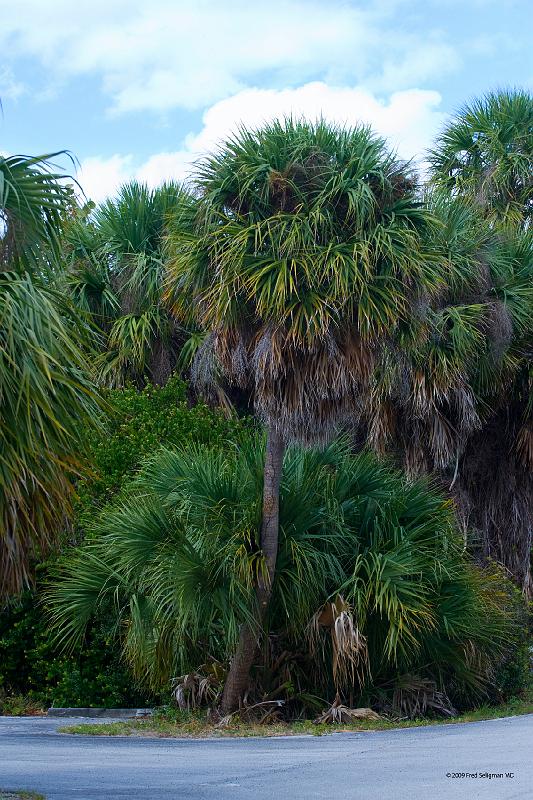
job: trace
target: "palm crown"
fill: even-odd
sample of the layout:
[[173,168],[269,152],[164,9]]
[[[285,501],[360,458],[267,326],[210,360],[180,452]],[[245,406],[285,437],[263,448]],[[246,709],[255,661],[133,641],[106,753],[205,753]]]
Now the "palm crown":
[[200,167],[195,181],[201,197],[193,236],[184,236],[182,230],[168,239],[171,251],[168,295],[176,314],[184,313],[183,296],[195,297],[200,325],[211,332],[212,351],[228,380],[239,384],[248,383],[254,392],[256,408],[268,426],[276,427],[285,437],[309,441],[324,438],[349,408],[354,406],[371,365],[373,344],[382,336],[389,335],[421,292],[434,290],[437,282],[434,264],[422,244],[431,219],[418,201],[412,175],[367,128],[344,129],[287,119],[254,132],[243,129]]
[[527,91],[506,90],[491,93],[467,106],[447,125],[440,137],[439,145],[429,154],[435,182],[444,188],[472,198],[484,209],[488,217],[495,221],[506,219],[512,222],[526,222],[532,214],[533,166],[533,105],[531,96]]
[[68,232],[72,267],[69,283],[76,304],[90,315],[103,334],[104,346],[99,363],[101,381],[109,385],[123,385],[124,381],[149,379],[157,383],[165,383],[175,365],[176,333],[174,326],[161,302],[164,262],[162,250],[163,237],[169,217],[191,201],[179,184],[167,183],[153,190],[143,184],[133,181],[121,187],[118,197],[106,201],[86,215],[81,215]]

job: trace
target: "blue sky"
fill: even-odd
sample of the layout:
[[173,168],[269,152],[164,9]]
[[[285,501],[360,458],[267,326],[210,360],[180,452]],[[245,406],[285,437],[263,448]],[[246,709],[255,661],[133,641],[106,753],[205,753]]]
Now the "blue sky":
[[114,192],[121,182],[135,176],[155,185],[166,177],[185,177],[195,159],[242,122],[255,126],[268,117],[292,113],[350,123],[369,122],[397,148],[401,156],[420,158],[450,113],[475,96],[500,86],[531,86],[533,75],[531,36],[533,13],[532,0],[268,0],[90,0],[0,0],[0,95],[4,111],[0,121],[0,151],[37,154],[66,148],[80,160],[79,178],[88,195],[98,200]]

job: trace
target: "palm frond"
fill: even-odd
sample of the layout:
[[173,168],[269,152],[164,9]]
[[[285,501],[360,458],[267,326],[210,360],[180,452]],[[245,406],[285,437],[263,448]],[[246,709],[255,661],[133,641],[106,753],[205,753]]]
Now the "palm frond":
[[[511,623],[504,597],[494,591],[494,575],[482,574],[468,561],[455,525],[452,507],[425,481],[410,482],[366,453],[353,456],[346,441],[332,443],[323,451],[288,448],[281,487],[279,556],[267,624],[270,639],[282,641],[287,652],[301,653],[308,667],[298,679],[301,692],[322,696],[332,692],[361,696],[367,689],[411,672],[441,688],[443,681],[482,688],[490,681],[491,666],[505,650]],[[191,675],[209,658],[224,665],[231,656],[241,624],[254,622],[254,584],[264,565],[259,545],[264,438],[251,437],[224,451],[194,447],[162,451],[151,458],[125,496],[97,520],[90,542],[73,555],[49,592],[53,623],[63,644],[78,642],[94,608],[108,602],[126,656],[138,678],[154,688],[163,686],[173,675]],[[266,641],[264,657],[258,664],[265,678],[272,673]]]

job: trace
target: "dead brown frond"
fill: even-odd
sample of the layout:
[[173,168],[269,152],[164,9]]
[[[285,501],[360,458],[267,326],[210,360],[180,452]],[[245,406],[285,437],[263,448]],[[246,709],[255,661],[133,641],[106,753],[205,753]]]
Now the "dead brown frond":
[[[454,492],[458,492],[459,509],[467,500],[469,525],[480,537],[481,556],[485,559],[494,559],[507,568],[527,595],[532,593],[531,562],[533,503],[533,471],[524,462],[529,444],[529,432],[522,431],[522,411],[509,406],[503,408],[486,421],[481,429],[470,437],[461,460],[459,476]],[[523,445],[521,450],[512,446],[512,442]]]
[[204,706],[209,706],[216,703],[222,691],[227,670],[219,661],[213,661],[208,664],[202,665],[197,672],[192,672],[172,679],[172,696],[180,709],[189,711]]
[[354,620],[352,609],[342,596],[338,595],[334,601],[329,601],[317,612],[313,616],[309,624],[308,634],[311,653],[315,654],[321,644],[321,631],[326,631],[330,634],[332,649],[332,674],[336,688],[359,686],[363,684],[370,671],[367,642]]
[[338,692],[332,705],[313,721],[316,724],[349,724],[361,720],[377,720],[381,719],[380,715],[370,708],[350,708],[342,704]]
[[281,713],[284,702],[283,700],[270,700],[256,703],[249,705],[245,702],[235,711],[229,714],[219,717],[216,721],[216,727],[221,728],[227,728],[236,717],[241,721],[261,725],[266,724],[270,724],[277,721],[281,718]]
[[295,343],[279,330],[264,329],[253,341],[251,360],[254,385],[254,403],[258,415],[266,424],[279,432],[285,440],[308,444],[324,443],[331,439],[340,426],[353,418],[361,402],[362,388],[368,381],[373,359],[371,347],[356,336],[347,336],[339,339],[328,333],[313,344],[304,345]]
[[491,345],[492,352],[496,360],[499,361],[505,353],[510,345],[513,333],[513,322],[509,311],[505,304],[499,300],[495,300],[488,305],[486,329],[486,333]]
[[426,716],[429,711],[444,716],[454,716],[457,712],[444,691],[439,690],[436,683],[429,679],[425,679],[415,675],[407,674],[396,678],[390,708],[391,712],[403,718],[412,719]]
[[207,402],[219,405],[228,416],[234,412],[233,404],[228,394],[217,353],[217,334],[212,331],[199,346],[191,363],[191,385]]

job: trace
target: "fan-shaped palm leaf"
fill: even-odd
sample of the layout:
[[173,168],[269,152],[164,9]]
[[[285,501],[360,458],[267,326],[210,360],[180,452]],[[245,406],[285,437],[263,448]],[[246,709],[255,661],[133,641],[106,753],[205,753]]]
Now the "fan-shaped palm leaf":
[[[321,696],[337,691],[359,695],[370,687],[411,671],[422,674],[443,689],[453,685],[479,691],[490,681],[490,668],[504,651],[510,623],[505,616],[506,600],[494,577],[478,571],[469,563],[456,532],[452,507],[424,481],[409,482],[365,453],[353,457],[346,443],[335,443],[322,452],[288,449],[281,487],[279,561],[266,623],[271,637],[293,652],[307,653],[306,670],[298,676],[300,690]],[[159,689],[174,674],[191,672],[208,658],[225,661],[232,655],[241,625],[255,620],[253,582],[264,561],[260,546],[262,471],[265,439],[243,441],[225,452],[195,448],[160,451],[141,472],[137,482],[118,504],[106,509],[95,526],[95,537],[69,560],[49,595],[58,636],[65,644],[78,642],[94,610],[104,604],[115,617],[126,655],[139,678]],[[267,647],[257,658],[259,665],[269,658]],[[328,609],[335,608],[334,619],[328,621]]]

